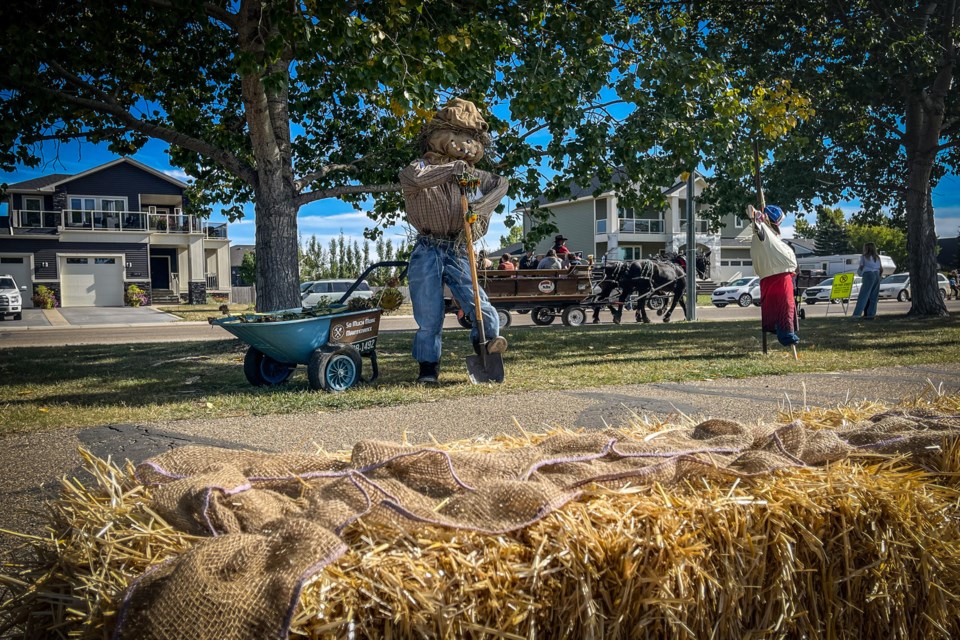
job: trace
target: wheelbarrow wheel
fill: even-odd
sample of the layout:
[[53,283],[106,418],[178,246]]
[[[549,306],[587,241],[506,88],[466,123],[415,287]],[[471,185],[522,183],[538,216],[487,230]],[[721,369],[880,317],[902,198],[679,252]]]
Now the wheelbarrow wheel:
[[295,365],[277,361],[251,346],[246,353],[244,360],[244,373],[248,381],[254,386],[275,386],[287,382],[295,369]]
[[353,347],[341,347],[332,351],[316,350],[312,355],[307,367],[308,378],[310,387],[315,390],[324,390],[330,392],[341,392],[347,390],[359,381],[361,377],[361,361],[359,353]]

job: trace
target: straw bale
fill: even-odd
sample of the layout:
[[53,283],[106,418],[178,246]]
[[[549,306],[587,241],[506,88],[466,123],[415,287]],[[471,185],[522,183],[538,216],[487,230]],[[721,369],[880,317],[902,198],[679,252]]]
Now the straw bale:
[[[298,489],[271,479],[315,468],[315,456],[245,457],[230,470],[214,464],[207,472],[228,487],[256,477],[268,485],[267,511],[290,521],[265,537],[242,533],[265,523],[239,491],[208,517],[172,518],[170,484],[191,485],[188,503],[208,484],[188,475],[148,488],[132,472],[86,454],[92,482],[65,481],[61,498],[53,504],[49,538],[33,540],[39,554],[36,564],[4,570],[4,615],[32,637],[109,637],[129,585],[169,571],[214,572],[221,578],[207,598],[169,591],[153,606],[127,608],[123,637],[157,637],[164,611],[182,611],[184,602],[210,620],[230,619],[207,608],[234,610],[228,585],[252,577],[259,586],[251,606],[257,615],[209,630],[196,628],[182,637],[260,637],[273,634],[270,609],[284,608],[286,594],[273,564],[304,553],[323,563],[326,554],[342,554],[299,586],[294,610],[288,611],[291,637],[319,638],[709,638],[827,637],[960,638],[960,440],[949,435],[960,428],[960,396],[935,396],[892,409],[874,404],[784,413],[784,424],[755,427],[713,420],[695,425],[636,424],[617,433],[624,454],[649,453],[698,440],[746,451],[699,454],[651,482],[644,475],[614,473],[592,483],[602,461],[569,462],[536,471],[577,485],[578,497],[517,529],[492,533],[449,526],[464,517],[499,523],[529,518],[523,492],[507,482],[511,473],[530,469],[532,446],[551,453],[592,450],[610,434],[556,432],[460,443],[418,451],[369,442],[349,453],[326,458],[324,473],[381,464],[364,473],[401,502],[429,489],[434,517],[415,520],[389,509],[371,510],[330,536],[329,529],[293,516],[321,509],[320,524],[339,522],[362,506],[353,493],[332,508],[323,495],[311,496],[305,479]],[[212,524],[223,536],[250,539],[234,555],[209,563],[202,553],[218,553],[205,532]],[[463,484],[488,489],[487,501],[458,504]],[[494,476],[484,477],[484,454],[504,454]],[[540,488],[535,497],[542,505],[560,497]]]

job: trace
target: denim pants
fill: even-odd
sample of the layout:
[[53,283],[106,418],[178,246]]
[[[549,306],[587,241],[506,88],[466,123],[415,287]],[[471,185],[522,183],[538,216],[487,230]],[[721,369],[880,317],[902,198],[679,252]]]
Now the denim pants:
[[862,312],[865,317],[871,317],[876,316],[879,290],[880,273],[877,271],[863,271],[862,280],[855,309],[852,315],[854,317],[859,317]]
[[[442,340],[441,335],[444,319],[444,283],[448,286],[452,294],[466,315],[474,324],[470,338],[475,342],[479,342],[479,332],[474,321],[474,300],[469,265],[463,244],[421,236],[417,241],[409,261],[408,273],[410,293],[414,316],[419,328],[414,337],[412,356],[419,362],[440,362]],[[485,332],[485,338],[489,340],[499,335],[499,318],[484,291],[480,288],[481,310]]]

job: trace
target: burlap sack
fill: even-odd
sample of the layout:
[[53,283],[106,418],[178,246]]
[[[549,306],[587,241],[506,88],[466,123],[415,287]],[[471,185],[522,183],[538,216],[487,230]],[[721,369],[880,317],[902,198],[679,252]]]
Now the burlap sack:
[[556,435],[536,445],[490,453],[453,452],[372,441],[358,442],[348,463],[324,455],[254,453],[195,447],[175,449],[138,466],[139,480],[153,486],[153,509],[183,531],[209,534],[211,539],[140,577],[130,588],[122,604],[115,637],[125,639],[255,640],[285,636],[304,582],[346,551],[339,534],[357,520],[410,528],[425,524],[494,534],[523,528],[578,497],[582,488],[595,483],[611,487],[656,482],[667,485],[703,478],[750,477],[789,467],[827,464],[858,452],[911,455],[921,463],[947,439],[960,437],[960,416],[888,413],[835,430],[811,430],[799,422],[778,426],[752,426],[712,419],[689,429],[675,429],[640,439],[609,431],[579,435]]

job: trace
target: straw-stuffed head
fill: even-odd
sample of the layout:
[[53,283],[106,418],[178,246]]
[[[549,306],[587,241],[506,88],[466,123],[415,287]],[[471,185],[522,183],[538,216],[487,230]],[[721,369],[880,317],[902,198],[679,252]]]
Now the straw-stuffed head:
[[765,216],[770,223],[779,226],[785,216],[781,208],[775,205],[766,205],[763,210]]
[[437,112],[426,126],[420,136],[419,141],[420,150],[431,163],[449,162],[453,160],[462,160],[473,166],[484,156],[484,148],[490,141],[487,124],[474,104],[459,98],[455,98]]

